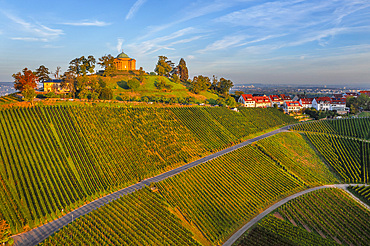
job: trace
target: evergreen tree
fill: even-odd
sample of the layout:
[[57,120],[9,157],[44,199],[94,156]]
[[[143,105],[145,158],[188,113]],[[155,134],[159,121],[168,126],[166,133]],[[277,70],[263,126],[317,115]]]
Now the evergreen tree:
[[35,74],[38,78],[39,82],[43,83],[43,82],[52,79],[49,76],[50,72],[48,68],[47,68],[43,65],[42,65],[37,69],[36,70]]
[[180,75],[180,81],[184,83],[188,80],[188,68],[187,68],[185,60],[182,58],[181,57],[178,67],[178,71]]
[[168,76],[169,74],[173,69],[172,62],[166,59],[169,59],[165,56],[159,56],[159,57],[155,70],[156,73],[161,76]]

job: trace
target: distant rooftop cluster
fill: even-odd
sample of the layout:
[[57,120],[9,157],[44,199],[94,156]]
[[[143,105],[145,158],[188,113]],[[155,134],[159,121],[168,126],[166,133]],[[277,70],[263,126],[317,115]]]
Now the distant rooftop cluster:
[[299,94],[293,97],[289,95],[282,94],[278,95],[252,94],[243,94],[239,97],[238,102],[242,104],[246,107],[282,107],[285,113],[297,112],[305,108],[314,108],[317,110],[335,110],[339,113],[346,113],[350,110],[346,106],[346,99],[350,97],[357,97],[362,94],[370,96],[370,91],[363,91],[365,90],[357,92],[349,92],[345,93],[335,94],[331,97],[328,96],[324,97],[316,97],[310,98],[303,94]]

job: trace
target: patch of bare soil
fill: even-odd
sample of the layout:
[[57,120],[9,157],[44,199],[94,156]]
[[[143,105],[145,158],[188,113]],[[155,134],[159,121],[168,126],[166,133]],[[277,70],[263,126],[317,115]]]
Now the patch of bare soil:
[[280,213],[276,212],[273,214],[276,218],[278,218],[282,220],[284,220],[284,219]]
[[302,225],[306,230],[307,231],[311,233],[312,231],[311,230],[306,224],[302,223],[301,222]]

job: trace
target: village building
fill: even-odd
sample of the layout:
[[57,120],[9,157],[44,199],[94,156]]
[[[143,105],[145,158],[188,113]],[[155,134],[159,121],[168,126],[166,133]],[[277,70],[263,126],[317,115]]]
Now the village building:
[[118,71],[127,71],[136,70],[136,60],[130,57],[122,51],[114,60],[114,65]]
[[316,109],[317,110],[331,110],[331,98],[329,97],[318,97],[314,99],[313,99],[312,103],[312,107]]
[[359,94],[360,95],[364,94],[370,97],[370,91],[360,91]]
[[359,93],[353,92],[346,92],[344,95],[344,97],[347,97],[345,98],[349,97],[353,97],[357,98],[358,94]]
[[299,101],[291,101],[289,102],[284,102],[283,105],[284,112],[289,114],[290,113],[295,112],[299,112],[302,108],[302,106]]
[[246,107],[256,107],[254,99],[252,95],[253,94],[243,94],[239,97],[238,102],[242,104]]
[[268,96],[268,97],[270,101],[272,106],[277,105],[278,107],[282,106],[282,105],[284,101],[283,102],[282,98],[277,95],[272,95]]
[[331,101],[331,106],[330,110],[335,110],[339,113],[344,114],[342,113],[346,113],[349,111],[346,108],[346,98],[332,98]]
[[283,101],[284,102],[292,102],[293,100],[289,95],[281,94],[280,93],[280,97]]
[[302,98],[298,100],[300,101],[299,102],[303,108],[312,108],[312,106],[313,98]]
[[268,97],[266,96],[257,96],[253,97],[253,98],[255,102],[255,107],[271,107],[271,103]]
[[71,91],[67,88],[62,88],[61,84],[62,82],[62,80],[60,79],[51,79],[53,80],[48,80],[43,82],[43,91],[46,92],[56,92],[65,93]]

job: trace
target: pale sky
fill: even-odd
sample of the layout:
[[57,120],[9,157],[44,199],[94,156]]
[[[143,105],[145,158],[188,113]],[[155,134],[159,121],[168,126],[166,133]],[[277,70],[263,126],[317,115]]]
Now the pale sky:
[[328,85],[333,84],[370,86],[370,0],[296,0],[274,1],[232,0],[151,0],[91,1],[0,0],[0,82],[14,81],[11,76],[25,67],[34,70],[43,64],[53,72],[57,66],[62,66],[62,72],[67,70],[69,62],[76,57],[93,55],[96,59],[106,54],[118,55],[121,50],[137,61],[137,68],[142,67],[148,72],[153,71],[159,55],[165,55],[177,65],[181,56],[186,60],[191,77],[198,75],[225,77],[232,80],[235,84],[250,83],[285,84],[309,84]]

